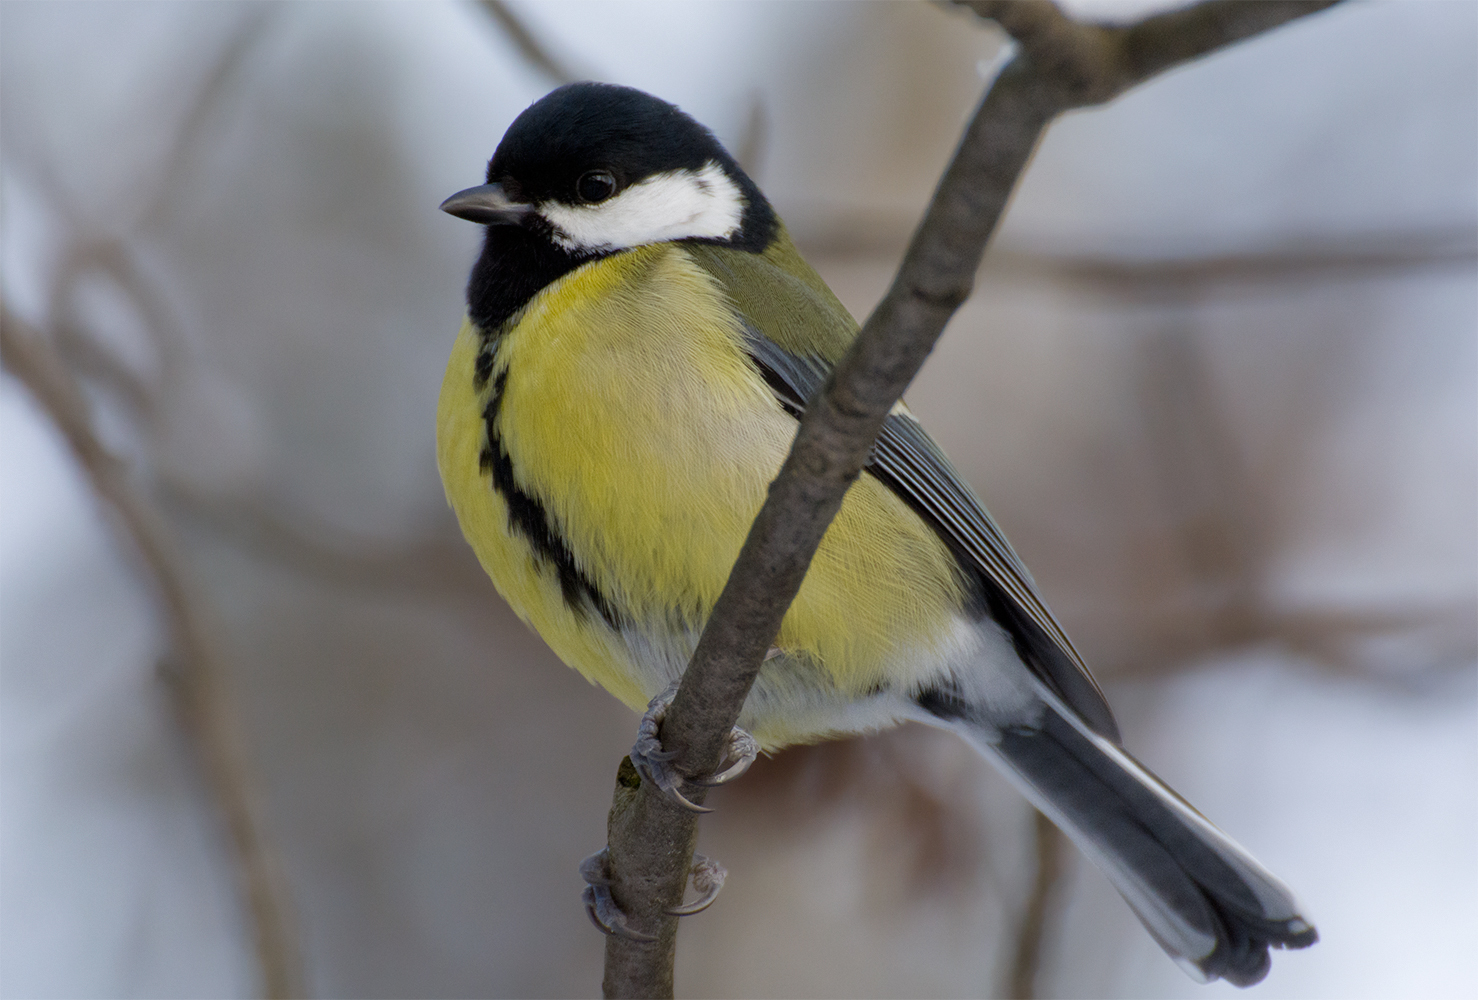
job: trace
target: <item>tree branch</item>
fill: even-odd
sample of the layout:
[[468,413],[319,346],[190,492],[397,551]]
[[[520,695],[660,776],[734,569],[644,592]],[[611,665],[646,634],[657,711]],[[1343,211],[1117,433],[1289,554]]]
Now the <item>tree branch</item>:
[[[1122,27],[1078,24],[1044,0],[962,4],[997,23],[1017,40],[1018,51],[991,86],[969,125],[888,292],[826,383],[809,402],[790,453],[756,519],[705,629],[661,730],[663,743],[684,775],[711,774],[722,761],[726,740],[817,547],[851,483],[859,476],[887,414],[922,365],[955,310],[968,297],[985,247],[1045,127],[1064,110],[1106,102],[1130,87],[1172,66],[1331,5],[1333,0],[1297,3],[1256,0],[1215,0]],[[680,901],[696,837],[696,818],[646,784],[632,790],[628,775],[611,810],[609,837],[613,896],[634,926],[658,937],[650,944],[613,936],[607,939],[604,987],[607,996],[671,996],[676,920],[663,912]]]
[[247,905],[265,995],[274,999],[302,996],[299,959],[280,870],[264,836],[242,740],[225,690],[221,662],[183,566],[158,512],[136,491],[127,466],[104,446],[93,429],[86,400],[66,364],[43,335],[10,311],[8,305],[0,305],[0,349],[5,369],[22,382],[63,435],[98,498],[102,499],[142,558],[161,603],[170,638],[169,675],[178,708],[199,749],[208,782],[215,795],[232,844],[237,873]]
[[577,75],[542,44],[504,0],[480,0],[480,5],[497,23],[525,60],[557,84],[566,84],[581,78]]
[[1004,996],[1020,1000],[1032,1000],[1036,995],[1036,982],[1041,969],[1046,933],[1056,885],[1062,874],[1065,838],[1044,814],[1031,808],[1035,854],[1035,869],[1033,885],[1017,929],[1017,938]]

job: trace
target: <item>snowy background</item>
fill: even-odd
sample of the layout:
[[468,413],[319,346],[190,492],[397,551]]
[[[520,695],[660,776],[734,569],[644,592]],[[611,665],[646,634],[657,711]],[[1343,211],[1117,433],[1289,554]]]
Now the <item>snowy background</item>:
[[[909,401],[979,489],[1109,691],[1129,748],[1296,889],[1324,936],[1312,951],[1279,956],[1251,997],[1470,996],[1478,903],[1478,5],[1414,2],[1344,6],[1166,75],[1110,105],[1057,122],[1028,171],[969,303],[908,395]],[[615,766],[634,736],[635,717],[561,665],[504,607],[460,541],[433,466],[434,405],[478,231],[435,210],[442,197],[474,183],[511,117],[558,82],[475,4],[8,4],[0,5],[0,258],[6,307],[47,332],[85,389],[96,426],[168,527],[222,663],[292,907],[308,992],[325,997],[581,996],[596,992],[603,944],[578,905],[577,861],[601,844]],[[147,573],[31,395],[9,374],[0,383],[0,993],[7,997],[252,996],[260,987],[221,820],[158,670],[167,642]],[[1000,996],[1033,876],[1032,816],[1003,780],[947,735],[914,729],[780,754],[716,796],[701,845],[732,872],[721,901],[681,930],[677,990],[692,996]],[[1002,45],[994,29],[931,4],[511,4],[526,29],[572,74],[636,85],[682,105],[742,153],[811,258],[859,319],[873,306]],[[1192,985],[1159,951],[1096,871],[1073,862],[1053,895],[1036,989],[1039,996],[1220,996],[1236,990]],[[1075,4],[1108,17],[1143,4]]]

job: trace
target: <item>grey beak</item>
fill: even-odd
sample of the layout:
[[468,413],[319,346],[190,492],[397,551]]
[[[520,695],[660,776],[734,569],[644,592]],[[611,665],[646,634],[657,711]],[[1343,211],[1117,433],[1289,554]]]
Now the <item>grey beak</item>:
[[502,225],[521,225],[535,213],[533,205],[514,201],[508,198],[501,184],[493,183],[462,190],[445,200],[440,206],[441,210],[459,218],[485,226]]

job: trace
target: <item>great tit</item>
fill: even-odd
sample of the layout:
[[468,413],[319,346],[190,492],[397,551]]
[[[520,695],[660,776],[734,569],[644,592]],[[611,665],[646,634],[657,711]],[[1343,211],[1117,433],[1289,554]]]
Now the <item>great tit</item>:
[[[451,355],[438,405],[438,462],[445,490],[466,537],[501,594],[564,661],[638,711],[680,676],[795,433],[807,400],[853,340],[859,326],[799,253],[765,196],[709,131],[674,106],[632,88],[586,82],[557,88],[516,117],[487,166],[486,184],[454,194],[442,208],[487,230],[467,288],[467,313]],[[991,516],[915,418],[900,403],[830,527],[739,718],[766,751],[915,721],[956,731],[991,760],[1102,869],[1161,947],[1193,978],[1250,985],[1267,974],[1270,947],[1305,947],[1318,937],[1287,888],[1124,750],[1103,694]]]

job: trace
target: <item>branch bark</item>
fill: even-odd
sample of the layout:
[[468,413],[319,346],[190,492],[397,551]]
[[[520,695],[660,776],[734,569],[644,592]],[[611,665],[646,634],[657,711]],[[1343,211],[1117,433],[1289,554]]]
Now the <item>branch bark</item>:
[[[1125,90],[1173,66],[1331,5],[1337,1],[1275,2],[1268,0],[1212,0],[1123,27],[1082,24],[1069,19],[1047,0],[969,0],[960,4],[995,22],[1016,40],[1017,52],[990,87],[966,130],[917,230],[891,288],[804,414],[794,444],[753,526],[697,646],[662,728],[662,740],[681,774],[712,774],[724,756],[724,743],[825,531],[862,468],[886,415],[918,371],[955,310],[969,296],[985,247],[1044,129],[1062,111],[1106,102]],[[608,829],[613,896],[633,926],[657,937],[653,943],[607,938],[604,989],[607,997],[672,996],[677,921],[663,910],[680,902],[696,839],[697,819],[645,783],[633,788],[623,761]]]
[[201,763],[226,825],[253,933],[264,995],[272,999],[303,996],[300,964],[281,870],[264,836],[250,770],[224,685],[220,658],[163,520],[134,486],[127,466],[104,446],[93,429],[86,400],[62,358],[41,333],[0,304],[0,351],[5,369],[21,381],[59,429],[97,496],[101,498],[140,556],[159,595],[171,645],[166,665],[177,707],[201,755]]

